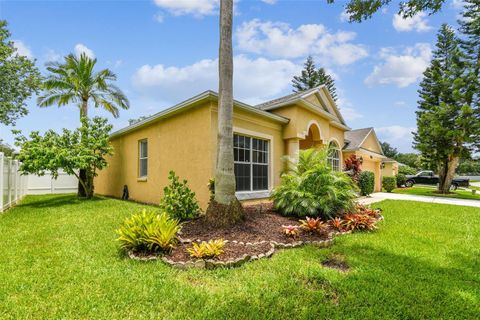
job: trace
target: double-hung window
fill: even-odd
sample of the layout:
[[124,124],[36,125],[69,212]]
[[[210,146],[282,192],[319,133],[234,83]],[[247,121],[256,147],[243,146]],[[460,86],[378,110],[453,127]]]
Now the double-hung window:
[[148,143],[147,139],[143,139],[145,140],[140,140],[138,146],[139,144],[138,152],[139,150],[139,177],[142,178],[146,178],[148,173]]
[[261,139],[235,134],[234,137],[234,167],[236,182],[236,191],[255,191],[268,190],[269,170],[269,144],[267,140]]

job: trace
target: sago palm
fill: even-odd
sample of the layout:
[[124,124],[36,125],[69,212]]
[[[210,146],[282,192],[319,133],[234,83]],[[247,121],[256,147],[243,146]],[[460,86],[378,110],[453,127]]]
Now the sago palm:
[[105,69],[95,72],[94,69],[97,61],[82,53],[79,58],[71,53],[65,57],[63,63],[55,62],[47,64],[47,69],[49,73],[43,83],[44,94],[38,97],[37,104],[41,107],[48,107],[54,105],[61,107],[70,104],[76,104],[80,110],[80,117],[88,116],[88,106],[92,105],[97,108],[103,108],[115,117],[119,117],[119,109],[129,109],[129,101],[122,91],[111,82],[116,81],[116,76],[110,69]]

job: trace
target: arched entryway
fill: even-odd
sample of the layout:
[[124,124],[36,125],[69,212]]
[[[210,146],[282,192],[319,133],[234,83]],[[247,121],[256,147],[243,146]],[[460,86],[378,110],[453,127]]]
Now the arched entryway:
[[320,146],[322,145],[322,139],[320,129],[317,123],[311,123],[308,128],[307,133],[304,139],[299,140],[299,150],[303,150]]

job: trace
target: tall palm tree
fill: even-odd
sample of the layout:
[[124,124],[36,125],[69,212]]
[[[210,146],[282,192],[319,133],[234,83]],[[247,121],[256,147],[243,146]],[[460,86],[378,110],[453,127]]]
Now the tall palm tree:
[[[47,69],[49,73],[43,83],[44,94],[37,98],[37,104],[41,107],[48,107],[54,105],[59,107],[71,104],[76,104],[80,111],[80,119],[84,117],[88,117],[88,109],[91,104],[96,108],[102,108],[109,112],[116,118],[119,116],[119,109],[129,109],[129,101],[122,91],[111,82],[116,81],[116,76],[110,69],[105,69],[95,72],[94,70],[97,60],[89,57],[85,54],[81,54],[79,58],[71,53],[64,58],[64,63],[55,62],[47,64]],[[78,192],[79,196],[84,197],[86,193],[82,185],[79,183]],[[80,170],[80,177],[85,178],[85,170]]]
[[220,0],[220,35],[219,58],[219,95],[218,118],[217,153],[217,159],[215,177],[215,196],[206,212],[207,218],[212,224],[219,226],[224,226],[233,224],[240,220],[243,216],[243,210],[235,195],[235,185],[233,143],[233,65],[232,38],[233,0]]

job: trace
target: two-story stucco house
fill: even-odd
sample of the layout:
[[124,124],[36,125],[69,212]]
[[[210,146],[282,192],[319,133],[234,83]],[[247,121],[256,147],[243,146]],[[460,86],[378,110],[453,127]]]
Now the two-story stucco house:
[[[237,196],[240,200],[267,199],[272,189],[280,183],[280,176],[284,168],[284,156],[294,156],[302,149],[330,145],[336,149],[330,159],[332,166],[335,170],[342,170],[344,157],[353,153],[362,158],[364,170],[375,172],[375,188],[378,192],[381,188],[382,160],[385,158],[373,128],[352,130],[348,127],[325,86],[290,95],[254,106],[234,100],[233,124],[234,128],[234,150]],[[218,95],[214,92],[207,91],[134,124],[113,133],[111,139],[115,154],[108,159],[109,167],[101,171],[95,181],[96,191],[99,194],[121,197],[124,184],[128,186],[130,198],[141,202],[158,203],[164,188],[168,183],[168,170],[173,170],[183,179],[187,179],[192,190],[195,191],[202,208],[206,208],[209,199],[208,180],[214,176],[216,159]]]

